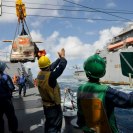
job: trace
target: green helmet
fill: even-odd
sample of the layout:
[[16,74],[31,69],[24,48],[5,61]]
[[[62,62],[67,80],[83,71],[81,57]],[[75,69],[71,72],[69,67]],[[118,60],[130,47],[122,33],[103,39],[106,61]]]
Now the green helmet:
[[89,57],[88,57],[86,61],[84,63],[84,70],[87,76],[89,77],[96,78],[96,79],[100,78],[104,76],[106,72],[106,64],[104,59],[102,58],[97,54],[94,55]]

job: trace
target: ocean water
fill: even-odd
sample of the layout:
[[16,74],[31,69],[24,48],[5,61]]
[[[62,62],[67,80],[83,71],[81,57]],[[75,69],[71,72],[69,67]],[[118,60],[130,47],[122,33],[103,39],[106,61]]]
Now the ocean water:
[[[127,109],[115,108],[115,114],[117,123],[120,133],[133,133],[133,108],[131,109]],[[73,76],[61,76],[58,80],[58,82],[61,88],[62,96],[63,98],[62,99],[64,100],[64,91],[67,87],[68,90],[68,88],[72,90],[74,97],[74,101],[76,101],[76,93],[79,86],[85,82],[83,81],[78,81],[78,80],[73,78]],[[119,90],[124,92],[129,93],[132,91],[133,91],[133,88],[131,88],[128,86],[110,86],[112,87]],[[69,96],[65,98],[67,99],[66,100],[65,102],[66,106],[72,106],[71,99]],[[75,105],[76,107],[76,103],[74,103]]]

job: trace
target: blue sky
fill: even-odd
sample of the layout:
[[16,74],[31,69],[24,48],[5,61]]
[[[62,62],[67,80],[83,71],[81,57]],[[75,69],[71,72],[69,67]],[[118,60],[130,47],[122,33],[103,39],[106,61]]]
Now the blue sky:
[[[132,10],[133,1],[131,0],[121,1],[123,0],[39,0],[35,1],[31,0],[22,0],[26,5],[26,11],[27,13],[26,22],[30,31],[33,41],[43,41],[43,43],[38,45],[39,49],[45,49],[52,62],[58,57],[57,53],[63,46],[66,51],[66,58],[68,61],[67,67],[64,74],[73,74],[73,66],[78,65],[82,70],[82,65],[85,59],[89,56],[95,53],[96,49],[102,49],[112,37],[116,35],[127,25],[132,22],[133,8]],[[10,52],[11,48],[11,43],[4,43],[1,41],[6,39],[11,40],[14,38],[17,24],[17,17],[15,13],[15,0],[2,0],[2,16],[0,16],[0,32],[1,30],[0,37],[0,59],[4,60],[6,56],[4,52]],[[35,78],[39,70],[38,68],[37,59],[35,63],[25,63],[25,66],[30,67]]]

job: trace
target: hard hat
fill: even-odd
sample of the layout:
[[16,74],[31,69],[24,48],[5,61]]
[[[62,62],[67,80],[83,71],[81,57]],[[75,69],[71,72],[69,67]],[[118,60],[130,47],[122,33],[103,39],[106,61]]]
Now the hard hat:
[[46,56],[41,56],[38,61],[38,65],[40,68],[44,68],[48,67],[51,63],[49,58]]
[[100,78],[104,76],[106,72],[106,65],[105,60],[98,55],[99,54],[95,54],[92,56],[88,57],[86,61],[84,63],[84,70],[87,76],[89,77],[96,78],[96,79]]
[[6,68],[7,66],[5,62],[0,61],[0,71],[3,72]]

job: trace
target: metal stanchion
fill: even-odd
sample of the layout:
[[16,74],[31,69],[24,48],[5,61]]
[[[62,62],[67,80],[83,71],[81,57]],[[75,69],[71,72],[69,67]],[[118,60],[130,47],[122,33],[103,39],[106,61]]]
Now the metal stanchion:
[[[72,93],[71,89],[67,88],[65,90],[64,100],[63,107],[63,114],[65,122],[65,126],[63,130],[63,133],[73,133],[73,127],[71,123],[71,122],[75,117],[76,119],[77,113],[77,112],[76,108],[74,104],[73,93],[72,95],[73,91]],[[67,97],[69,101],[70,101],[71,105],[70,107],[65,106],[65,104]]]
[[129,73],[129,78],[130,88],[132,88],[133,86],[131,73]]

